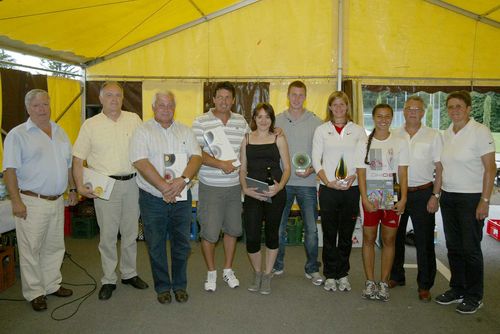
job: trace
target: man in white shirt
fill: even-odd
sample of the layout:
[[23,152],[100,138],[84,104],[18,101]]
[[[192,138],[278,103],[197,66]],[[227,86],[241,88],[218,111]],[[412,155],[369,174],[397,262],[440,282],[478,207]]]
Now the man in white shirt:
[[[176,301],[181,303],[188,301],[188,295],[186,291],[187,281],[187,261],[190,250],[190,235],[192,199],[190,190],[187,190],[187,198],[180,199],[181,194],[196,174],[201,164],[201,150],[193,132],[189,127],[174,121],[174,116],[176,104],[173,93],[160,91],[155,94],[152,106],[155,118],[145,123],[136,130],[131,140],[130,151],[130,160],[137,169],[139,173],[137,181],[139,188],[139,200],[142,220],[144,224],[145,239],[148,244],[148,248],[155,289],[158,301],[163,304],[171,302],[170,290],[173,290]],[[171,175],[174,171],[166,174],[165,155],[171,160],[174,153],[174,159],[183,155],[187,155],[187,166],[181,166],[183,174]],[[171,263],[171,276],[169,273],[167,251],[166,253],[167,235],[170,239]]]
[[62,276],[60,270],[65,253],[64,238],[64,201],[62,196],[69,183],[69,205],[77,204],[77,196],[71,172],[71,144],[63,129],[50,120],[51,113],[49,96],[45,90],[33,89],[25,95],[25,104],[29,117],[27,121],[12,129],[6,137],[3,163],[5,170],[5,182],[11,198],[13,215],[15,219],[18,244],[23,297],[29,301],[36,312],[47,309],[46,295],[54,295],[60,297],[69,297],[74,292],[61,286]]
[[417,278],[419,299],[428,303],[431,299],[430,290],[433,286],[436,273],[436,265],[434,245],[435,213],[438,209],[441,184],[442,167],[439,161],[442,148],[442,139],[438,131],[424,126],[421,121],[425,113],[425,104],[422,98],[418,96],[410,96],[405,104],[404,111],[405,125],[393,132],[409,141],[410,149],[410,159],[408,179],[408,196],[405,211],[401,217],[396,240],[395,257],[388,286],[392,288],[405,285],[404,259],[405,255],[405,239],[408,220],[410,217],[415,235],[415,243],[417,254],[418,273]]
[[[117,275],[115,271],[118,265],[117,242],[117,236],[120,232],[121,255],[119,267],[123,284],[129,284],[138,289],[145,289],[149,286],[137,275],[136,266],[139,207],[138,200],[139,194],[137,184],[135,180],[136,172],[129,159],[129,140],[136,128],[142,124],[141,119],[134,113],[121,110],[123,99],[123,88],[116,82],[105,82],[101,88],[99,97],[103,107],[101,113],[85,121],[81,128],[73,149],[73,172],[78,191],[83,196],[93,198],[98,223],[100,230],[100,239],[99,248],[104,276],[101,280],[102,286],[99,292],[99,299],[104,300],[109,299],[116,288]],[[97,197],[92,188],[83,184],[83,163],[86,159],[89,168],[101,174],[106,175],[116,180],[109,200],[104,200]]]

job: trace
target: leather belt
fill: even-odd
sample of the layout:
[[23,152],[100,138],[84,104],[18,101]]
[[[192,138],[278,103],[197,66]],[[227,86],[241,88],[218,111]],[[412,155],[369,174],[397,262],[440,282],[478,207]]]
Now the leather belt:
[[108,177],[110,177],[116,180],[125,181],[129,180],[136,176],[136,173],[132,173],[132,174],[120,176],[118,176],[112,175]]
[[39,198],[51,201],[54,201],[58,199],[62,195],[56,195],[50,196],[38,194],[34,192],[26,190],[20,190],[20,194],[21,193],[25,195]]
[[430,182],[419,186],[413,187],[408,187],[408,192],[413,192],[426,189],[431,187],[433,186],[433,182]]

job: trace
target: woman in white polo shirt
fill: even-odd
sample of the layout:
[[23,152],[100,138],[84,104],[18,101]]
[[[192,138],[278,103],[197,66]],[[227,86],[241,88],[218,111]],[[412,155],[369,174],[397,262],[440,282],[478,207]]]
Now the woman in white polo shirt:
[[[407,171],[409,163],[409,145],[407,141],[399,136],[392,135],[389,130],[393,117],[392,107],[386,104],[377,104],[372,112],[375,127],[369,136],[367,143],[360,143],[356,149],[358,181],[363,210],[363,246],[362,250],[364,270],[366,277],[365,288],[362,294],[362,298],[389,301],[388,281],[395,253],[395,242],[399,221],[399,217],[405,209],[407,194]],[[383,245],[381,257],[381,278],[378,285],[374,281],[375,243],[379,223],[381,226],[381,237]],[[399,179],[400,191],[398,198],[394,195],[396,188],[393,182]]]
[[351,287],[348,278],[350,266],[349,259],[352,246],[352,236],[359,210],[359,193],[355,163],[355,149],[358,142],[365,142],[367,137],[364,128],[352,122],[349,99],[344,92],[336,91],[329,96],[326,109],[327,113],[326,122],[317,128],[313,137],[312,160],[313,165],[321,182],[319,190],[319,197],[321,220],[323,235],[323,271],[326,278],[324,289],[328,291],[350,291]]
[[443,305],[459,303],[455,311],[464,314],[474,313],[482,306],[484,273],[483,258],[481,249],[482,229],[489,210],[489,201],[493,188],[494,177],[496,173],[495,155],[495,145],[490,130],[470,117],[471,107],[471,95],[465,91],[459,91],[448,94],[447,103],[448,114],[452,122],[450,126],[444,133],[444,142],[441,158],[443,169],[442,193],[440,202],[451,274],[450,289],[444,293],[436,297],[436,302]]

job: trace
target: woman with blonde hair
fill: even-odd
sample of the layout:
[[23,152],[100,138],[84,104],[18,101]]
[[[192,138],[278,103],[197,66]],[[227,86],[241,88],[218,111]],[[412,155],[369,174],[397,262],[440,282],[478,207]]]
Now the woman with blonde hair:
[[359,191],[357,182],[354,151],[359,141],[366,142],[366,133],[362,127],[352,122],[349,99],[344,92],[336,91],[329,96],[326,108],[327,115],[326,122],[316,129],[313,140],[312,159],[313,166],[320,180],[319,197],[320,211],[323,236],[323,271],[326,279],[324,289],[328,291],[350,291],[351,287],[348,278],[350,266],[349,259],[352,246],[352,236],[359,210]]

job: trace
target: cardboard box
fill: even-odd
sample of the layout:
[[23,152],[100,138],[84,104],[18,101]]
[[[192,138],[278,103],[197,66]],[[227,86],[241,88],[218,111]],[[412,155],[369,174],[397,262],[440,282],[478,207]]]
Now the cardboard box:
[[487,224],[486,233],[498,241],[500,241],[500,219],[489,219],[487,222]]
[[0,293],[15,284],[15,266],[14,251],[14,247],[8,245],[7,247],[0,249]]

